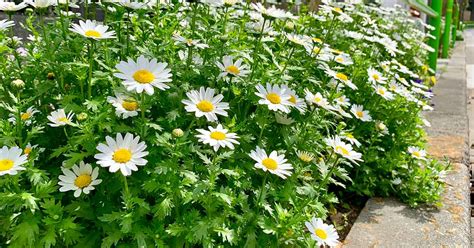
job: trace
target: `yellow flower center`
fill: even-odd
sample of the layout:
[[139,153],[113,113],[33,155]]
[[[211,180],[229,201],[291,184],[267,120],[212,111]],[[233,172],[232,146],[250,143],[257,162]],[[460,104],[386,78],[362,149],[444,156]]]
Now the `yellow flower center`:
[[238,67],[234,65],[229,65],[231,66],[227,66],[225,69],[227,72],[237,75],[241,72],[240,71]]
[[421,156],[420,152],[416,151],[415,151],[411,154],[416,157],[421,157]]
[[112,157],[113,160],[118,163],[126,163],[131,160],[132,155],[131,151],[127,149],[121,148],[122,149],[117,149],[114,153]]
[[434,85],[435,83],[436,85],[437,80],[435,76],[431,76],[430,79]]
[[134,111],[138,109],[138,103],[135,101],[129,101],[125,100],[124,102],[123,100],[122,106],[125,110],[130,111]]
[[322,239],[322,240],[326,240],[327,238],[327,234],[325,230],[321,229],[317,228],[319,229],[315,229],[315,235]]
[[24,154],[26,154],[27,155],[31,153],[32,149],[31,147],[27,147],[23,150]]
[[348,79],[348,78],[345,74],[341,73],[338,73],[334,76],[337,76],[335,77],[343,81],[347,81]]
[[342,63],[344,62],[344,59],[341,57],[337,57],[336,60],[337,62]]
[[140,69],[142,70],[137,70],[133,75],[134,80],[142,84],[148,84],[152,82],[155,78],[154,74],[151,72],[145,69]]
[[0,160],[0,171],[6,171],[11,169],[14,165],[14,161],[9,159],[4,159]]
[[31,114],[27,112],[26,113],[22,113],[20,118],[22,118],[20,119],[24,121],[30,118],[31,116]]
[[59,119],[58,117],[58,122],[66,123],[69,122],[68,118],[66,117],[60,117]]
[[343,12],[341,8],[337,7],[336,6],[333,10],[338,13],[342,13]]
[[313,38],[311,39],[315,42],[322,43],[322,40],[318,38]]
[[91,176],[88,174],[82,174],[75,179],[74,183],[77,187],[82,189],[83,188],[89,186],[92,181]]
[[381,95],[385,95],[385,90],[383,89],[378,89],[378,93]]
[[336,146],[335,148],[336,152],[340,153],[346,156],[349,155],[349,151],[345,148],[341,146]]
[[85,33],[85,35],[86,37],[99,38],[101,37],[101,35],[98,31],[94,30],[87,30]]
[[313,52],[314,54],[318,54],[320,52],[320,48],[316,47],[314,49],[313,47]]
[[214,110],[214,106],[210,101],[204,100],[195,105],[200,111],[205,112],[210,112]]
[[317,103],[321,102],[322,100],[322,98],[321,97],[317,97],[317,95],[314,99],[314,102]]
[[302,161],[307,163],[312,161],[314,157],[310,154],[306,153],[302,153],[298,154],[299,159],[303,160]]
[[270,93],[266,95],[267,100],[271,102],[273,104],[277,104],[281,103],[281,99],[279,95],[275,93]]
[[340,51],[342,50],[332,49],[332,53],[333,52],[337,54],[341,54],[344,52]]
[[269,158],[265,158],[267,159],[262,160],[262,163],[267,169],[272,170],[276,170],[278,168],[278,164],[277,163],[274,159]]
[[296,104],[296,97],[293,95],[291,95],[289,101],[294,104]]
[[211,132],[210,137],[215,140],[225,140],[226,138],[226,134],[222,132],[218,131],[213,131],[215,132]]
[[354,139],[354,137],[351,133],[347,133],[346,136],[346,137],[350,139]]
[[364,115],[362,111],[356,111],[356,113],[357,117],[362,118]]
[[372,78],[377,81],[377,80],[381,79],[380,78],[378,74],[374,74],[373,73]]
[[194,45],[193,44],[193,40],[191,39],[186,39],[186,42],[188,46]]

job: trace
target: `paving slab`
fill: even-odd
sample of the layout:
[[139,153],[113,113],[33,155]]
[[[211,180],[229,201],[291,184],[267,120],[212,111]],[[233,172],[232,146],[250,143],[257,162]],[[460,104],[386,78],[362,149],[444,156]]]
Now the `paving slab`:
[[434,95],[433,102],[435,110],[423,114],[431,122],[432,128],[427,128],[428,138],[428,151],[430,155],[440,159],[447,157],[452,163],[452,170],[446,174],[446,187],[442,197],[442,207],[436,209],[432,208],[422,208],[414,209],[392,198],[372,198],[366,204],[345,240],[343,246],[349,248],[382,247],[393,248],[407,248],[418,247],[423,248],[440,247],[459,247],[464,248],[471,247],[470,187],[470,176],[468,164],[469,156],[469,125],[467,113],[467,97],[468,99],[466,68],[466,51],[464,42],[458,42],[452,56],[446,66],[446,70],[440,70],[440,77],[438,83],[433,90]]

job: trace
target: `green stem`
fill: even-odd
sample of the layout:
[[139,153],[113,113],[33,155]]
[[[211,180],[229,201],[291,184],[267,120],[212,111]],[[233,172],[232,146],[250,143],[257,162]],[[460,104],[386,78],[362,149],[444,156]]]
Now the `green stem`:
[[[255,69],[257,64],[257,60],[258,56],[257,55],[260,47],[260,43],[262,39],[263,35],[263,33],[267,19],[264,19],[260,32],[259,37],[256,41],[254,48],[253,59],[251,75],[250,76],[249,81],[251,81],[254,75]],[[271,25],[271,20],[270,23]]]
[[142,138],[144,138],[146,134],[146,118],[145,114],[146,110],[145,101],[145,92],[142,92],[141,95],[141,100],[140,104],[141,112],[141,116],[143,124],[142,128],[141,133]]
[[17,117],[17,134],[20,148],[21,146],[22,148],[22,128],[21,111],[21,97],[20,90],[19,88],[17,95],[18,104]]
[[261,189],[259,193],[257,204],[257,209],[260,209],[263,193],[266,189],[265,187],[268,175],[269,172],[265,172],[265,174],[262,184]]
[[122,176],[124,187],[125,193],[127,196],[127,198],[130,194],[129,193],[129,189],[127,179],[127,177],[123,175]]
[[280,75],[284,75],[283,74],[285,71],[294,52],[295,50],[294,45],[291,49],[291,50],[287,58],[286,57],[286,62],[283,68],[280,73]]
[[91,99],[92,91],[92,81],[93,63],[93,55],[94,45],[94,41],[91,40],[91,41],[88,48],[89,52],[89,67],[88,84],[88,97],[89,101]]

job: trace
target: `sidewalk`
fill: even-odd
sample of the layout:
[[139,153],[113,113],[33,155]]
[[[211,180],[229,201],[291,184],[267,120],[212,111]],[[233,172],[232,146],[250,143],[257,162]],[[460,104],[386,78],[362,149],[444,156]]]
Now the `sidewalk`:
[[470,46],[466,46],[466,42],[474,45],[474,41],[459,42],[458,42],[445,69],[433,90],[434,96],[433,101],[435,110],[424,115],[431,122],[432,127],[427,129],[429,144],[428,153],[440,159],[448,157],[453,167],[451,172],[446,175],[447,186],[442,199],[443,206],[438,210],[414,209],[394,199],[374,198],[368,201],[346,239],[344,247],[350,248],[371,247],[409,248],[416,247],[424,248],[439,247],[459,247],[466,248],[471,246],[470,213],[470,199],[468,161],[468,121],[466,107],[467,103],[466,74],[466,61],[474,60],[474,53],[466,53]]

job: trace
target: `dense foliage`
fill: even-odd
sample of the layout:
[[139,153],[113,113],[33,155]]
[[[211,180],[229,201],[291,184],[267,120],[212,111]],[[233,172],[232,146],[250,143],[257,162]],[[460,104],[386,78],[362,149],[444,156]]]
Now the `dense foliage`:
[[[424,125],[430,125],[421,116],[421,111],[429,108],[430,86],[435,82],[424,62],[428,48],[424,43],[430,37],[421,30],[428,27],[419,20],[411,20],[404,10],[338,3],[322,5],[316,13],[300,6],[299,16],[271,7],[230,0],[171,4],[130,2],[104,2],[87,6],[86,17],[65,11],[74,6],[73,2],[38,0],[26,9],[27,20],[21,24],[30,34],[27,41],[15,37],[8,21],[0,22],[0,147],[0,242],[13,247],[112,247],[190,247],[195,245],[209,247],[258,247],[334,245],[337,238],[329,229],[317,229],[318,222],[304,224],[314,217],[326,219],[330,208],[339,203],[338,193],[348,191],[363,196],[394,195],[414,206],[423,202],[437,203],[442,186],[443,165],[427,158],[424,149],[425,140]],[[104,14],[103,26],[91,21],[78,23],[78,20],[93,20],[99,11]]]

